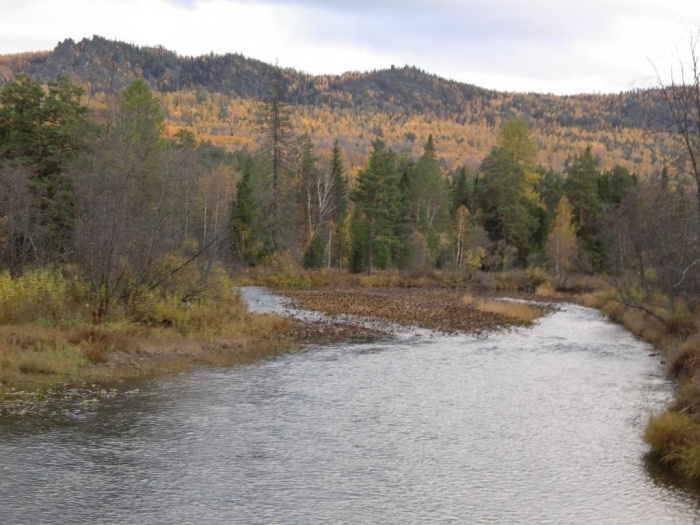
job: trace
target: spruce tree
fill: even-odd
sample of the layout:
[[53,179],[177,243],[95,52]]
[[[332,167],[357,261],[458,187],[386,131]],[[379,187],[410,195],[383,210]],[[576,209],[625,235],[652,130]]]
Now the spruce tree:
[[232,251],[237,259],[251,265],[256,264],[260,255],[259,250],[260,246],[258,237],[257,224],[260,210],[256,201],[254,182],[254,162],[249,156],[244,162],[241,178],[236,187],[237,191],[235,199],[231,204],[229,219],[229,227]]
[[265,218],[267,243],[273,251],[280,249],[291,248],[294,244],[294,233],[296,229],[296,220],[294,213],[296,201],[292,176],[293,131],[291,119],[291,109],[286,100],[287,89],[281,68],[275,67],[271,72],[268,94],[261,106],[258,118],[258,131],[260,136],[261,150],[267,164],[268,189],[263,213]]
[[[356,212],[359,224],[355,231],[362,232],[362,238],[356,238],[355,250],[361,250],[361,243],[366,247],[365,267],[367,273],[371,274],[374,262],[375,248],[380,248],[382,256],[387,253],[387,245],[393,240],[392,225],[392,220],[396,215],[400,197],[398,186],[395,155],[393,151],[387,150],[382,140],[376,139],[372,144],[372,151],[367,166],[358,174],[357,185],[352,195],[352,199],[356,204]],[[378,240],[383,240],[383,246],[379,247]]]

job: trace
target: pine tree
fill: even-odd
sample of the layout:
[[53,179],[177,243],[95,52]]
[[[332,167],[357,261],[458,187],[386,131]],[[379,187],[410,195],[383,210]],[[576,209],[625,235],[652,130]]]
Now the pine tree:
[[578,223],[582,225],[598,218],[601,210],[598,192],[598,181],[599,175],[597,163],[592,154],[591,148],[589,145],[582,154],[575,157],[568,171],[564,184],[564,190],[573,208],[575,217]]
[[293,217],[296,200],[293,194],[292,167],[293,133],[291,118],[291,110],[286,100],[286,87],[281,68],[275,67],[272,72],[268,94],[261,107],[258,118],[258,128],[262,153],[267,161],[267,176],[269,180],[269,188],[264,211],[268,241],[272,250],[291,248],[294,244],[294,234],[297,220]]
[[[361,232],[361,237],[355,237],[355,249],[359,252],[363,243],[366,248],[364,260],[367,274],[371,274],[375,256],[375,248],[380,250],[379,254],[383,256],[387,253],[388,248],[387,244],[392,238],[392,220],[395,216],[398,209],[400,195],[398,191],[395,153],[390,150],[386,150],[384,142],[377,138],[372,144],[372,151],[366,168],[361,171],[357,179],[357,185],[352,195],[352,199],[356,204],[355,212],[359,222],[356,232]],[[385,240],[382,246],[376,241],[381,239]]]
[[467,168],[466,166],[462,166],[453,177],[453,181],[450,190],[452,203],[451,214],[454,215],[460,206],[466,206],[467,208],[471,206],[471,193],[472,193],[468,179]]
[[494,147],[480,166],[475,198],[478,207],[483,213],[483,225],[492,241],[503,241],[508,246],[516,248],[519,261],[523,264],[526,257],[533,248],[532,234],[536,226],[536,219],[531,213],[531,207],[526,192],[526,184],[523,171],[516,164],[510,153],[502,148]]
[[241,178],[236,187],[236,197],[231,205],[229,219],[229,229],[233,252],[236,258],[248,264],[257,264],[260,254],[260,246],[257,229],[259,210],[256,200],[254,181],[254,166],[253,161],[249,156],[244,162]]
[[599,194],[599,173],[596,159],[593,155],[589,145],[582,154],[575,156],[571,165],[564,183],[564,191],[573,208],[574,219],[578,226],[578,234],[584,245],[588,263],[587,271],[599,271],[603,269],[603,263],[604,249],[602,243],[600,227],[600,221],[602,214],[602,206]]
[[424,152],[420,159],[407,171],[407,175],[404,202],[411,223],[412,229],[420,232],[427,243],[430,257],[433,262],[437,260],[439,249],[439,234],[449,230],[449,212],[450,202],[447,181],[439,167],[433,138],[431,133],[424,147]]
[[331,154],[330,167],[330,173],[333,195],[332,203],[333,205],[331,223],[333,226],[332,235],[326,240],[327,266],[335,265],[341,268],[347,246],[348,229],[347,227],[348,203],[348,182],[341,151],[338,139],[335,139]]
[[347,213],[348,203],[348,181],[344,166],[342,154],[338,139],[335,139],[331,155],[331,160],[330,164],[333,193],[333,221],[337,224],[344,220]]
[[15,81],[0,88],[0,160],[22,169],[29,169],[32,173],[29,179],[30,197],[29,223],[23,238],[12,241],[24,247],[20,258],[26,260],[32,258],[39,263],[65,260],[70,249],[75,225],[75,197],[72,182],[65,172],[65,168],[87,145],[87,140],[92,128],[88,118],[88,110],[80,101],[83,90],[64,78],[49,82],[46,92],[41,84],[25,74],[19,74]]

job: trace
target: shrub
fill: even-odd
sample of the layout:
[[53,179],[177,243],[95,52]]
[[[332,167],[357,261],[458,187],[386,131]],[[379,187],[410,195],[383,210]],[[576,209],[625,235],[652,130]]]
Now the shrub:
[[695,480],[700,479],[700,444],[696,444],[686,449],[681,455],[679,459],[679,465],[680,469],[686,477]]
[[700,336],[697,335],[687,340],[677,348],[669,351],[668,362],[669,370],[675,377],[692,376],[696,371],[700,370]]
[[545,299],[557,299],[561,298],[561,294],[556,291],[551,283],[547,281],[537,286],[535,290],[535,296]]
[[673,314],[666,320],[666,324],[669,334],[682,337],[687,337],[697,332],[698,327],[697,326],[695,316],[687,312],[685,313],[677,313]]
[[650,420],[644,432],[644,439],[650,445],[652,452],[665,462],[672,463],[680,461],[686,451],[691,448],[700,444],[700,437],[698,428],[687,414],[678,412],[668,411]]
[[30,271],[19,277],[12,277],[7,271],[0,273],[0,324],[42,323],[47,324],[56,324],[84,316],[87,293],[86,288],[78,278],[67,278],[57,268],[46,269]]

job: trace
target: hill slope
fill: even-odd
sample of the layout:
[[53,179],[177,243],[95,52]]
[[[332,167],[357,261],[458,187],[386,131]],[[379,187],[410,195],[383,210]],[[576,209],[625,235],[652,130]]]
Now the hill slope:
[[[590,95],[562,96],[497,92],[444,79],[407,66],[392,68],[364,73],[313,76],[291,69],[285,69],[284,74],[289,86],[289,100],[297,106],[296,123],[299,132],[309,132],[322,150],[328,147],[335,137],[339,137],[353,165],[361,163],[374,136],[381,136],[394,148],[418,154],[429,133],[434,133],[440,155],[449,169],[464,163],[475,167],[493,145],[500,124],[511,118],[525,118],[539,136],[540,162],[555,169],[563,169],[568,158],[590,144],[605,167],[617,163],[643,174],[661,169],[661,159],[669,150],[668,136],[652,132],[662,127],[667,115],[658,90],[633,91],[614,95]],[[49,52],[0,56],[0,83],[23,71],[44,82],[65,75],[84,85],[91,96],[116,93],[135,78],[144,78],[160,94],[172,129],[189,126],[201,137],[234,148],[254,142],[255,103],[265,92],[268,77],[274,66],[236,54],[184,57],[160,47],[141,47],[96,36],[76,43],[68,39]]]

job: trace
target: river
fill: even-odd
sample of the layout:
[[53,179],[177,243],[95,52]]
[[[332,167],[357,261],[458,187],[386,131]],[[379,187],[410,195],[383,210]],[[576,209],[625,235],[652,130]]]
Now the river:
[[[208,369],[142,383],[132,392],[59,417],[17,419],[0,423],[0,522],[6,524],[210,524],[417,524],[476,523],[655,524],[700,522],[699,498],[651,475],[644,463],[645,446],[640,436],[648,416],[668,402],[672,390],[652,349],[590,309],[568,305],[538,321],[534,327],[475,336],[446,336],[413,329],[379,342],[312,347],[271,360],[231,369]],[[254,308],[274,311],[283,305],[260,288],[245,291]]]

